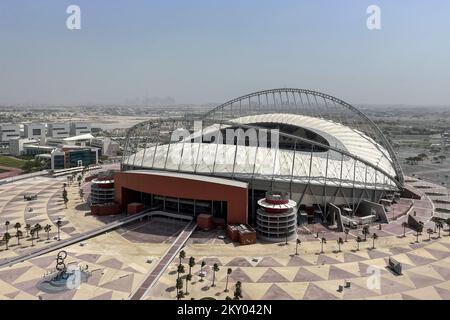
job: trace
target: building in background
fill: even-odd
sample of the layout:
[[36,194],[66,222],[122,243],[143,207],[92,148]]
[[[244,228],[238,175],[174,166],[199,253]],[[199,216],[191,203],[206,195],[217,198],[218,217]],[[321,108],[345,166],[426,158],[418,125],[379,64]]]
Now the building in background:
[[24,137],[27,138],[32,138],[38,140],[42,143],[45,142],[45,138],[46,134],[45,124],[41,123],[28,123],[24,124]]
[[14,138],[9,141],[9,154],[13,155],[14,156],[20,156],[25,154],[24,150],[25,146],[32,144],[37,144],[38,142],[36,139],[32,138]]
[[66,138],[70,136],[70,127],[69,123],[49,123],[47,127],[47,134],[49,137],[56,138]]
[[35,143],[33,144],[25,144],[23,147],[23,153],[21,154],[28,156],[35,156],[45,154],[51,154],[51,153],[55,148],[55,147],[43,145],[40,145]]
[[98,164],[98,154],[99,150],[96,148],[73,146],[66,146],[54,149],[51,153],[51,170],[59,169],[63,169],[82,166],[87,166],[91,165]]
[[115,141],[108,137],[98,137],[91,140],[91,146],[94,147],[99,148],[101,152],[101,155],[106,156],[113,157],[117,156],[118,153],[120,149],[119,144],[119,143]]
[[20,128],[19,124],[0,124],[0,153],[9,153],[9,143],[11,139],[15,139],[20,137]]
[[68,137],[69,138],[64,138],[63,141],[64,145],[84,146],[86,146],[90,145],[92,139],[94,139],[94,136],[93,136],[89,133],[85,134],[84,134]]
[[88,134],[91,134],[91,125],[90,123],[82,122],[74,122],[70,124],[70,136],[76,136]]

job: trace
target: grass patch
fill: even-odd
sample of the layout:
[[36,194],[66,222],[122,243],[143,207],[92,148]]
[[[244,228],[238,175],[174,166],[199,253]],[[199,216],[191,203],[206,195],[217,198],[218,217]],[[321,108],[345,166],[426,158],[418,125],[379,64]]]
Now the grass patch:
[[8,156],[4,156],[0,155],[0,166],[11,167],[21,169],[24,164],[26,161],[12,157]]

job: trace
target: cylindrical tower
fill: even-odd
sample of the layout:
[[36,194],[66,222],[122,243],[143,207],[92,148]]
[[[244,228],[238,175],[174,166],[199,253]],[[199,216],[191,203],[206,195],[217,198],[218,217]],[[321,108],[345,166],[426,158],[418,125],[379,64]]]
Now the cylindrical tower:
[[111,178],[97,178],[92,180],[91,187],[91,193],[90,198],[91,200],[91,204],[95,204],[114,203],[114,180]]
[[257,235],[260,239],[274,242],[283,241],[287,238],[289,241],[297,238],[296,226],[297,218],[297,213],[296,202],[289,199],[287,192],[267,192],[265,198],[259,200],[257,204],[261,207],[257,210]]

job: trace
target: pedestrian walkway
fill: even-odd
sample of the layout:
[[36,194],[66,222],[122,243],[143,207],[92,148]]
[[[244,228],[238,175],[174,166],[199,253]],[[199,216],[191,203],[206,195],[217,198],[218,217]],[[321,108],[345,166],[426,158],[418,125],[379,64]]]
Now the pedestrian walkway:
[[197,224],[192,220],[183,230],[164,255],[160,260],[157,266],[153,269],[134,293],[130,296],[130,300],[139,300],[144,299],[148,292],[151,288],[156,282],[172,261],[189,238],[192,234],[196,228]]

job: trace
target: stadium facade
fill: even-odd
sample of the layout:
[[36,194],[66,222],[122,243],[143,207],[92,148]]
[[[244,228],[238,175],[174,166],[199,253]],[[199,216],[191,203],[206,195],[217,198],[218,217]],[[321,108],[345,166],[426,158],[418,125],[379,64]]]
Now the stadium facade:
[[267,191],[287,193],[296,204],[298,210],[319,212],[323,220],[329,220],[329,205],[357,212],[363,200],[378,203],[382,199],[402,190],[404,181],[401,168],[388,139],[364,113],[344,101],[323,93],[300,89],[283,88],[256,92],[229,101],[204,114],[193,114],[178,118],[154,119],[138,124],[129,130],[122,160],[122,171],[115,176],[115,198],[122,206],[138,201],[150,207],[160,206],[164,210],[195,216],[202,213],[207,213],[230,224],[241,223],[257,224],[258,200],[263,199]]

